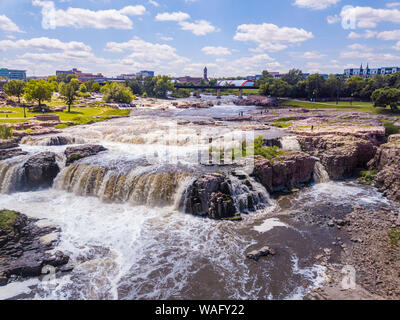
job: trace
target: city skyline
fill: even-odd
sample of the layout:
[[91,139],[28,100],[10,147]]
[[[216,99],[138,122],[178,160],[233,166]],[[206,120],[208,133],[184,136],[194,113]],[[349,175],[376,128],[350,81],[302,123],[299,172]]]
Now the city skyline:
[[308,0],[268,1],[253,0],[250,4],[239,1],[220,0],[216,3],[208,0],[93,1],[61,0],[52,1],[30,0],[2,0],[0,4],[0,68],[27,70],[28,77],[55,74],[56,70],[78,68],[85,72],[102,73],[108,76],[137,72],[141,70],[154,70],[157,74],[203,76],[203,67],[207,65],[209,78],[217,77],[258,74],[263,70],[285,72],[292,68],[298,68],[309,73],[342,73],[345,68],[356,68],[362,63],[369,63],[369,67],[397,66],[400,59],[400,3],[391,1],[366,1],[322,0],[317,2]]

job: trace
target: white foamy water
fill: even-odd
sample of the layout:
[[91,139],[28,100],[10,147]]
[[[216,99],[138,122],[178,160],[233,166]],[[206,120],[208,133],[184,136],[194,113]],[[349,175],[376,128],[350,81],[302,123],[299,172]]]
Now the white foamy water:
[[261,233],[267,232],[272,230],[273,228],[278,227],[284,227],[288,228],[289,226],[286,224],[282,222],[277,218],[272,218],[270,219],[266,219],[261,225],[257,226],[256,225],[253,229]]

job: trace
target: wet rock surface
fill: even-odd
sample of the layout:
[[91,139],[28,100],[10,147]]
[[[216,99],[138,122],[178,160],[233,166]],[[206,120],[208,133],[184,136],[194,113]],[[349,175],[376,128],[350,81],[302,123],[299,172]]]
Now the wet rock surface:
[[0,149],[0,161],[8,159],[16,156],[25,155],[28,153],[21,150],[23,149],[17,148],[13,148],[15,149]]
[[34,190],[51,187],[55,178],[60,171],[60,169],[56,162],[56,154],[49,152],[44,152],[29,158],[27,162],[25,162],[22,168],[23,170],[20,181],[21,184],[20,189],[23,190]]
[[272,161],[266,160],[260,160],[256,161],[253,174],[269,192],[276,192],[289,191],[293,188],[303,186],[312,182],[315,163],[316,163],[316,159],[304,153],[299,152],[295,152],[284,155],[281,159]]
[[249,259],[256,261],[257,261],[262,257],[272,256],[276,255],[276,251],[267,246],[265,246],[260,249],[251,251],[247,253],[246,257]]
[[[59,251],[53,252],[52,250],[57,245],[58,237],[48,237],[49,234],[54,234],[60,232],[59,228],[52,226],[40,227],[36,224],[37,220],[31,219],[24,215],[14,211],[4,210],[0,210],[0,285],[5,285],[16,277],[33,277],[42,275],[42,268],[47,265],[55,267],[59,267],[68,263],[70,257]],[[45,241],[47,236],[49,241]]]
[[181,206],[187,213],[216,219],[231,218],[236,216],[237,212],[231,194],[229,185],[230,181],[223,175],[219,174],[209,174],[201,177],[194,182],[186,191]]
[[107,149],[100,145],[85,145],[81,146],[73,147],[68,147],[65,151],[66,159],[67,157],[66,164],[68,165],[80,159],[95,155],[103,151],[106,151]]
[[18,140],[16,139],[9,139],[3,140],[5,139],[0,139],[0,149],[9,149],[18,147]]

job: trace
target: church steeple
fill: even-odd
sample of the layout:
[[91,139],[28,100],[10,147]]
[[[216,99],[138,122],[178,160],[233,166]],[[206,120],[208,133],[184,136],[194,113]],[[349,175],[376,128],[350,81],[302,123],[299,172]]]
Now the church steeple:
[[360,69],[362,72],[363,68],[363,64],[361,63]]

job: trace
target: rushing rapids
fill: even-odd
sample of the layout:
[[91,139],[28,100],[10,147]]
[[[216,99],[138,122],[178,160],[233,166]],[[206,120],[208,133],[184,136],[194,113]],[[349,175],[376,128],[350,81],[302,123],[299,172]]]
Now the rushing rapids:
[[[158,111],[142,109],[133,112],[130,118],[65,129],[65,137],[80,137],[66,139],[49,136],[40,138],[25,138],[20,146],[28,154],[0,161],[0,207],[18,211],[34,218],[47,220],[61,228],[59,249],[68,253],[75,267],[73,271],[59,276],[54,287],[38,279],[12,283],[0,288],[0,298],[43,299],[302,299],[308,291],[325,281],[325,267],[315,264],[314,255],[330,245],[338,235],[335,229],[308,223],[312,215],[344,215],[354,203],[366,207],[389,206],[388,202],[375,189],[346,182],[339,183],[330,181],[323,166],[317,162],[314,171],[314,180],[318,183],[290,195],[275,199],[269,195],[265,188],[239,163],[210,164],[208,158],[198,161],[201,153],[210,154],[210,139],[198,141],[202,131],[207,131],[215,143],[223,139],[221,132],[226,131],[229,137],[240,131],[241,124],[214,121],[214,117],[225,117],[237,115],[238,110],[246,112],[256,109],[252,107],[238,109],[231,105],[223,105],[204,110],[169,110],[159,116]],[[51,187],[24,192],[20,182],[24,174],[23,169],[28,160],[48,152],[54,152],[59,171]],[[83,143],[102,144],[108,150],[66,165],[65,150],[68,146]],[[279,141],[284,150],[299,150],[299,145],[296,137],[286,137],[278,131],[260,131],[268,141]],[[271,259],[262,259],[256,263],[245,258],[247,252],[266,245],[276,248],[279,254]],[[243,214],[241,222],[206,219],[188,213],[205,216],[219,213]],[[171,119],[177,119],[182,123],[175,125]]]

